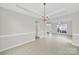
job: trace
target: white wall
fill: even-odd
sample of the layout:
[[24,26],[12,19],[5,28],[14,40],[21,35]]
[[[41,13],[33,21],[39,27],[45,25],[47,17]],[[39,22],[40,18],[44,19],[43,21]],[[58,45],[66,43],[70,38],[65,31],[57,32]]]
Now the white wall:
[[[2,8],[0,8],[0,50],[10,47],[16,46],[16,45],[20,44],[34,40],[35,36],[35,22],[34,21],[39,19],[36,19],[27,15],[25,15],[12,11]],[[79,15],[78,17],[79,13],[78,11],[75,15],[74,13],[72,18],[72,15],[70,18],[73,20],[65,23],[69,24],[68,25],[68,34],[72,34],[73,36],[73,42],[77,44],[79,44],[79,26],[78,28],[79,22]],[[39,36],[43,36],[44,32],[43,34],[43,28],[44,28],[43,24],[40,23],[39,26],[39,31],[38,29],[39,33]],[[53,23],[55,24],[52,24],[52,31],[53,33],[57,33],[56,28],[57,23]]]
[[73,38],[73,43],[74,43],[79,46],[79,12],[78,12],[75,14],[74,15],[72,18],[73,22],[72,20],[72,27],[73,29],[72,30],[73,34],[72,32]]
[[35,22],[34,22],[36,19],[27,15],[24,15],[13,11],[2,8],[0,8],[0,50],[3,49],[10,47],[15,46],[19,44],[23,44],[22,43],[34,40],[35,34]]

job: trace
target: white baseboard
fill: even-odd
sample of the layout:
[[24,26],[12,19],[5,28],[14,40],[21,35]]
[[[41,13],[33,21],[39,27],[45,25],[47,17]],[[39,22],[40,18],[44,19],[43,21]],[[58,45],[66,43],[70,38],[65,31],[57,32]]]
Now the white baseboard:
[[31,42],[35,40],[34,38],[33,40],[29,40],[29,41],[18,44],[7,48],[3,49],[0,50],[0,52],[2,52],[13,48],[26,44]]
[[[6,47],[0,49],[0,52],[2,52],[10,49],[13,48],[20,46],[33,41],[35,40],[34,37],[34,35],[32,38],[28,38],[28,34],[30,37],[31,33],[33,36],[34,32],[30,32],[28,33],[23,33],[11,34],[4,35],[0,35],[1,40],[3,40],[4,39],[3,43],[6,43],[7,45],[6,46]],[[24,41],[20,42],[17,41],[18,43],[11,44],[10,46],[10,43],[8,47],[8,42],[9,44],[8,40],[7,43],[6,42],[6,40],[5,42],[6,38],[10,39],[11,41],[11,38],[13,43],[13,39],[15,39],[14,42],[16,42],[16,38],[18,41],[19,38],[23,39],[25,39]],[[25,40],[27,39],[29,39],[29,40]],[[5,47],[5,44],[3,44],[4,45]],[[26,35],[26,36],[25,37],[25,35]],[[21,37],[22,35],[22,38]]]
[[72,45],[79,47],[79,44],[73,41],[76,40],[79,38],[79,34],[78,33],[74,33],[73,35],[72,33]]
[[[35,39],[31,40],[30,40],[19,44],[11,46],[12,47],[8,47],[0,50],[0,52],[2,52],[13,48],[26,44],[31,42],[35,40]],[[79,47],[79,44],[73,42],[69,42],[73,45]],[[79,36],[79,34],[74,34],[74,36]],[[21,34],[24,35],[26,34]],[[3,37],[3,36],[2,35],[2,37]]]
[[79,47],[79,44],[73,43],[71,44],[78,47]]

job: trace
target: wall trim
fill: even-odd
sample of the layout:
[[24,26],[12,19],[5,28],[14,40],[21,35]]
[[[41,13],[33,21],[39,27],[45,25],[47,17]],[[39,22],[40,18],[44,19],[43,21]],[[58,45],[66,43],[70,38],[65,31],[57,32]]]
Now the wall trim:
[[17,13],[22,15],[31,17],[35,19],[39,19],[38,18],[34,16],[27,13],[27,14],[22,13],[14,10],[11,10],[11,9],[0,6],[0,8],[5,10]]
[[79,36],[79,33],[74,33],[76,34],[71,34],[74,36]]
[[[79,37],[79,33],[74,33],[76,34],[72,34],[72,37],[77,36]],[[79,44],[72,42],[72,45],[79,47]]]
[[[31,42],[36,40],[34,39],[32,40],[30,40],[16,45],[14,45],[10,47],[3,49],[0,50],[0,52],[6,51],[13,48],[18,47]],[[4,35],[0,35],[0,37],[8,37],[19,36],[24,35],[33,34],[35,32],[30,32],[28,33],[22,33],[12,34]],[[79,47],[79,44],[78,44],[71,42],[69,42],[73,45]],[[79,34],[72,34],[72,36],[76,35],[74,36],[79,36]]]
[[31,42],[35,40],[34,38],[33,40],[32,40],[22,43],[16,45],[3,49],[0,50],[0,52],[6,51],[13,48],[18,47]]
[[[5,38],[9,37],[20,36],[25,35],[34,34],[36,32],[31,32],[27,33],[23,33],[11,34],[4,35],[0,35],[0,39],[1,38],[7,37]],[[4,48],[5,49],[0,49],[0,52],[2,52],[16,47],[23,45],[27,43],[29,43],[35,40],[33,37],[33,40],[31,40],[21,43],[19,43],[10,47]]]
[[79,47],[79,44],[73,43],[72,41],[72,45]]
[[59,35],[63,35],[72,36],[72,34],[64,33],[51,33],[54,34]]
[[31,32],[27,33],[20,33],[12,34],[0,35],[0,38],[7,37],[19,36],[31,34],[36,33],[34,32]]

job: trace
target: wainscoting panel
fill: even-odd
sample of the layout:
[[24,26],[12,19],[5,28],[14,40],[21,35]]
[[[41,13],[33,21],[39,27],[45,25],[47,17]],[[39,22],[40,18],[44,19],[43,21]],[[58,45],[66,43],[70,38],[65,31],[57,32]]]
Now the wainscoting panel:
[[21,33],[15,34],[3,35],[0,36],[0,52],[13,48],[27,43],[35,40],[35,33],[33,32],[29,32],[31,33]]

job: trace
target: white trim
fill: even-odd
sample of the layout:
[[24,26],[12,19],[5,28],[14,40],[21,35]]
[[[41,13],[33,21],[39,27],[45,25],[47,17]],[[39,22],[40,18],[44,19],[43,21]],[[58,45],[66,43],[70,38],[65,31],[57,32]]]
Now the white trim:
[[19,36],[24,35],[33,34],[35,32],[30,32],[28,33],[23,33],[11,34],[4,35],[0,35],[0,37],[8,37]]
[[3,49],[0,50],[0,52],[2,52],[13,48],[23,45],[27,43],[29,43],[33,41],[34,41],[34,39],[23,43],[21,43],[16,45]]
[[[50,16],[55,16],[54,15],[65,11],[67,9],[63,8],[58,10],[57,10],[52,13],[47,14]],[[54,17],[50,17],[52,18]]]
[[37,13],[35,9],[35,11],[31,9],[25,8],[21,6],[18,4],[16,4],[16,7],[28,12],[29,12],[35,15],[42,16],[40,15],[43,15],[38,12]]
[[[79,37],[79,33],[74,33],[76,34],[72,34],[72,37],[77,36]],[[72,42],[72,45],[79,47],[79,44],[75,43]]]
[[72,34],[66,33],[53,33],[51,34],[62,35],[67,35],[72,36]]
[[18,13],[22,15],[25,15],[26,17],[26,15],[30,17],[32,17],[36,19],[37,19],[39,18],[28,13],[26,14],[27,13],[18,12],[18,11],[7,8],[4,6],[5,7],[1,6],[0,7],[1,8],[5,9],[3,10],[8,10],[13,12]]
[[[17,36],[26,35],[33,34],[35,32],[31,32],[27,33],[23,33],[11,34],[4,35],[0,35],[0,38],[8,37],[12,37]],[[34,41],[36,39],[32,39],[34,40],[31,40],[21,43],[14,45],[10,47],[5,48],[0,50],[0,52],[2,52],[10,49],[13,48],[23,45],[30,42]]]
[[[23,45],[27,43],[29,43],[35,40],[35,39],[31,40],[30,40],[16,45],[14,45],[10,47],[3,49],[0,50],[0,52],[2,52],[16,47]],[[30,32],[28,33],[24,33],[14,34],[2,35],[0,37],[11,37],[15,36],[26,35],[34,33],[35,32]],[[70,43],[75,46],[78,46],[79,48],[79,44],[74,43],[71,41]],[[75,35],[79,35],[79,34],[72,34]]]
[[74,36],[79,36],[79,33],[74,33],[76,34],[71,34]]
[[72,41],[72,45],[79,47],[79,44],[73,43]]

